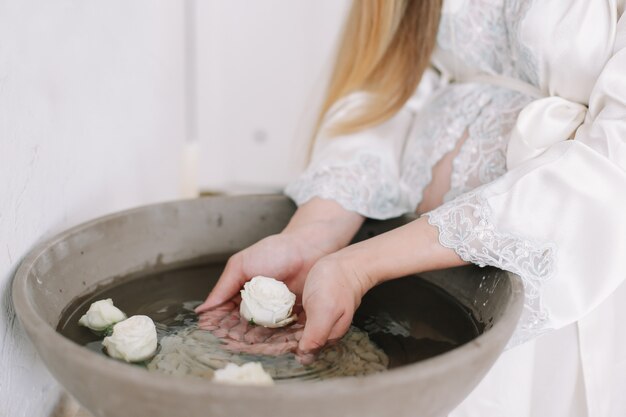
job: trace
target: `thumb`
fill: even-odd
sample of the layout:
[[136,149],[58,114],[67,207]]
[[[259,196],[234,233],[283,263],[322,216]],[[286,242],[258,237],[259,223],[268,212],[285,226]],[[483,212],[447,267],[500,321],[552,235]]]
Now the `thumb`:
[[234,254],[228,261],[223,272],[215,286],[211,291],[205,301],[195,309],[195,313],[201,313],[219,305],[231,299],[249,279],[243,272],[242,265],[242,257],[238,254]]
[[298,350],[303,353],[308,353],[313,352],[323,347],[327,342],[332,330],[339,321],[343,315],[343,311],[334,304],[326,303],[321,303],[314,300],[304,306],[307,319],[303,333],[298,346]]

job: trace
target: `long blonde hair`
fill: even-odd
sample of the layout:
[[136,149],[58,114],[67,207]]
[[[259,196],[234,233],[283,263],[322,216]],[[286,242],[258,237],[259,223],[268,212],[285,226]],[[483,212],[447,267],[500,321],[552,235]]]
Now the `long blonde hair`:
[[429,63],[434,46],[440,17],[442,0],[353,0],[339,47],[334,70],[331,77],[326,97],[321,109],[316,130],[319,130],[323,117],[338,100],[355,91],[364,91],[370,94],[371,99],[350,118],[328,127],[328,133],[332,135],[351,133],[380,123],[392,117],[412,95]]

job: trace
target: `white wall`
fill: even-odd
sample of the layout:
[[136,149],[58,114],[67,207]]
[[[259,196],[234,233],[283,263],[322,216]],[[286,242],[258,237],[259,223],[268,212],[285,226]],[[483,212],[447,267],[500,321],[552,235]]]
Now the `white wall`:
[[167,0],[111,0],[103,1],[67,0],[0,0],[0,416],[21,417],[46,417],[57,398],[58,387],[45,370],[16,320],[10,300],[11,277],[19,261],[38,239],[99,215],[133,206],[179,197],[181,174],[180,158],[184,132],[183,2]]
[[10,298],[10,280],[21,258],[39,240],[88,219],[133,206],[193,195],[197,184],[208,190],[277,190],[301,168],[310,126],[313,120],[348,0],[180,0],[113,0],[101,1],[67,0],[0,0],[0,417],[47,417],[58,398],[59,388],[42,365],[15,317]]
[[202,190],[219,191],[254,191],[279,190],[302,168],[310,136],[310,129],[315,119],[325,84],[325,76],[334,59],[334,46],[342,25],[349,1],[345,0],[264,0],[260,1],[238,0],[198,0],[197,4],[195,49],[197,53],[196,68],[197,85],[196,96],[197,109],[196,114],[199,157],[198,178]]

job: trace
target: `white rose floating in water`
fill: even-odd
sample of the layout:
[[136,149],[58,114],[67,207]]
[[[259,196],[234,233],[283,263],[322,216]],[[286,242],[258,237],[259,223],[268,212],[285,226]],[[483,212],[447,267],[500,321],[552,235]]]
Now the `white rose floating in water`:
[[287,287],[284,283],[268,277],[260,276],[255,276],[250,281],[245,283],[241,294],[242,300],[240,306],[240,313],[246,320],[258,325],[271,328],[281,327],[290,323],[296,319],[296,315],[292,315],[292,309],[297,297]]
[[126,319],[127,317],[123,312],[113,305],[112,299],[104,299],[92,303],[89,309],[79,320],[79,324],[95,331],[102,331],[114,324]]
[[229,363],[223,368],[215,371],[213,381],[220,383],[236,385],[252,385],[269,386],[274,384],[272,377],[265,371],[260,363],[256,362],[249,362],[239,366],[233,363]]
[[150,318],[144,315],[136,315],[114,325],[112,335],[104,339],[103,344],[106,348],[107,354],[112,357],[117,359],[121,359],[127,362],[141,362],[153,356],[157,348],[157,335],[154,323]]

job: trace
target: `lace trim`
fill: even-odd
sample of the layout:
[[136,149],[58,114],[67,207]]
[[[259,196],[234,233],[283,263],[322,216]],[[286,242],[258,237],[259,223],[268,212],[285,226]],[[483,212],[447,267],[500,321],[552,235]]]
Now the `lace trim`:
[[466,0],[454,11],[446,11],[442,16],[437,37],[437,43],[440,48],[453,53],[459,65],[480,70],[487,73],[493,73],[522,78],[525,81],[538,87],[538,73],[536,59],[531,50],[523,42],[520,35],[521,24],[535,0]]
[[472,190],[479,186],[493,181],[506,173],[506,151],[511,131],[515,125],[518,116],[521,111],[532,99],[518,92],[498,87],[488,86],[475,87],[481,88],[490,94],[491,99],[488,105],[484,106],[476,119],[468,127],[468,136],[459,153],[453,160],[451,178],[450,189],[444,197],[444,201],[449,201],[460,195]]
[[441,206],[427,214],[429,223],[439,229],[439,241],[443,246],[453,249],[464,261],[474,263],[480,266],[491,265],[515,273],[522,278],[525,290],[524,309],[516,330],[507,347],[512,347],[520,344],[549,330],[547,324],[550,314],[549,309],[543,305],[540,296],[542,287],[555,273],[556,246],[554,244],[536,241],[498,230],[492,222],[491,208],[478,189]]
[[517,0],[513,1],[507,1],[504,7],[504,15],[509,27],[508,33],[508,38],[511,52],[510,57],[512,64],[520,78],[529,83],[537,87],[539,86],[539,74],[537,61],[537,57],[527,45],[521,40],[521,25],[532,5],[535,0]]
[[449,86],[422,111],[414,129],[409,136],[403,160],[402,181],[408,191],[410,203],[413,208],[418,206],[422,199],[424,190],[432,180],[432,171],[436,163],[456,146],[467,130],[467,138],[459,153],[453,160],[450,189],[444,197],[444,201],[449,201],[456,197],[481,185],[494,181],[506,172],[506,150],[510,133],[517,119],[519,113],[532,99],[516,91],[482,84],[458,84]]
[[336,165],[327,165],[319,167],[310,167],[295,181],[287,186],[284,193],[291,198],[299,205],[304,204],[312,198],[317,197],[334,200],[346,209],[357,212],[366,217],[377,219],[386,219],[399,216],[412,210],[407,204],[403,202],[397,178],[385,172],[381,158],[377,155],[361,153],[350,161]]
[[408,191],[410,204],[413,210],[417,207],[422,200],[424,191],[432,179],[432,171],[437,162],[446,154],[455,148],[457,140],[461,138],[468,125],[475,121],[483,107],[488,104],[491,98],[488,92],[489,87],[466,84],[464,85],[450,85],[438,96],[431,101],[418,116],[417,122],[409,136],[402,163],[402,181]]

